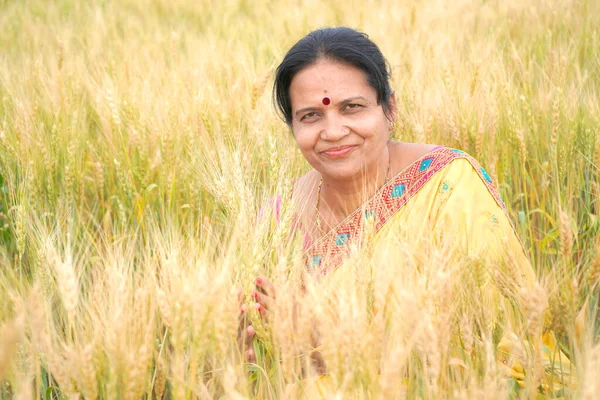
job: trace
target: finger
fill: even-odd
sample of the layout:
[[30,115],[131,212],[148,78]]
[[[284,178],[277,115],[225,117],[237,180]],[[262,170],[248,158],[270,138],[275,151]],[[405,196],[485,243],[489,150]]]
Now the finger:
[[251,344],[256,332],[252,325],[248,325],[248,326],[246,329],[246,344]]
[[240,309],[238,329],[238,341],[241,348],[244,344],[244,340],[245,332],[249,323],[249,319],[247,315],[248,310],[248,306],[244,304]]
[[273,302],[272,298],[264,294],[257,291],[253,291],[252,296],[255,302],[260,303],[266,310],[272,309]]
[[250,363],[256,363],[256,357],[255,353],[253,349],[248,349],[250,350],[245,351],[246,360]]
[[242,304],[240,308],[239,317],[240,326],[244,326],[244,327],[248,324],[246,324],[248,308],[248,305],[244,304]]
[[325,361],[321,353],[317,351],[313,351],[312,353],[311,351],[310,357],[311,365],[315,371],[318,375],[322,375],[326,373],[326,366]]
[[255,303],[255,305],[256,309],[261,317],[262,318],[266,320],[268,320],[269,315],[269,311],[259,303]]
[[256,279],[256,287],[262,292],[266,294],[274,299],[276,298],[276,293],[274,285],[264,277],[258,276]]

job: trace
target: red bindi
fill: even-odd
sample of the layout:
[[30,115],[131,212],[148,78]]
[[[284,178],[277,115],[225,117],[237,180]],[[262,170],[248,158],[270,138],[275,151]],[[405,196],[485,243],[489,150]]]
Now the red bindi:
[[324,97],[322,100],[323,104],[325,105],[329,105],[331,101],[330,100],[328,97]]

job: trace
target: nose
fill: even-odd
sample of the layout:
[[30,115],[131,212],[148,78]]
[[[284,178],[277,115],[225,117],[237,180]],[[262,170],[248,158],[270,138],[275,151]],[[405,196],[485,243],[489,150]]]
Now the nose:
[[338,141],[350,133],[350,129],[344,125],[343,119],[336,115],[330,115],[332,114],[326,116],[321,134],[321,138],[324,140],[334,142]]

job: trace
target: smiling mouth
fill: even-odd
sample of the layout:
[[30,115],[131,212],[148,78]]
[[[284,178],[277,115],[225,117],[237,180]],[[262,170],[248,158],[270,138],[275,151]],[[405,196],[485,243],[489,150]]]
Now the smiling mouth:
[[347,146],[343,146],[332,148],[322,152],[322,154],[324,154],[332,158],[336,158],[345,156],[351,153],[357,146],[355,145],[351,145]]

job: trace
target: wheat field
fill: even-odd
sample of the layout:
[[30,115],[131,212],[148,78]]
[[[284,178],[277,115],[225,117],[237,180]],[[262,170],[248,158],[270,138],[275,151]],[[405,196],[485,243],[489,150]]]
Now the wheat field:
[[[600,398],[600,324],[598,320],[600,265],[600,130],[600,4],[597,0],[317,1],[177,0],[0,0],[0,399],[124,399],[381,398]],[[480,278],[470,261],[452,259],[442,248],[414,256],[408,248],[398,252],[391,269],[362,254],[345,271],[354,283],[334,293],[309,287],[300,305],[293,299],[304,274],[298,242],[288,240],[290,209],[278,226],[257,217],[258,209],[276,193],[288,193],[292,180],[309,170],[287,126],[275,115],[271,91],[274,70],[289,47],[314,28],[345,25],[367,32],[390,62],[399,108],[395,140],[433,143],[462,149],[477,158],[497,183],[541,283],[536,292],[516,296],[516,307],[528,321],[550,311],[552,330],[573,363],[576,383],[545,391],[540,381],[538,339],[532,334],[524,353],[525,386],[505,377],[495,360],[496,332],[484,322],[489,311],[472,297],[460,295]],[[277,307],[268,323],[249,313],[257,332],[257,364],[245,364],[237,343],[240,287],[246,305],[258,274],[271,278],[278,288]],[[324,345],[317,349],[327,363],[328,386],[308,371],[314,325],[319,328]],[[387,296],[383,285],[394,285],[397,295]]]

